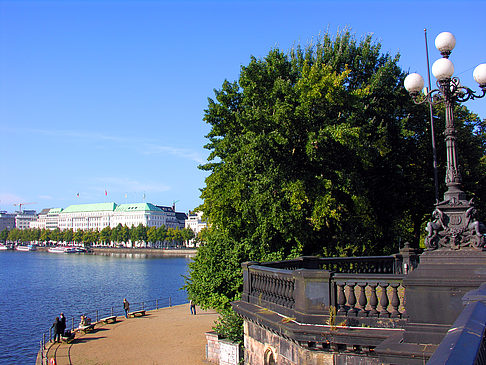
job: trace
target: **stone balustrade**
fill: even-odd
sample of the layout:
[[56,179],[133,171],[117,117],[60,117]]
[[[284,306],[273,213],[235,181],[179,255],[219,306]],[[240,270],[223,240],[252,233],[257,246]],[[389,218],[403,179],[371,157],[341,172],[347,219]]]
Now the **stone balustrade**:
[[[397,274],[397,259],[393,256],[379,257],[353,258],[325,258],[305,257],[294,260],[265,263],[249,262],[243,264],[244,286],[242,300],[276,312],[304,323],[322,324],[329,323],[330,309],[335,309],[337,317],[350,318],[349,323],[357,323],[357,319],[362,319],[361,324],[368,325],[373,324],[375,319],[401,319],[407,317],[403,306],[404,290],[402,284],[403,274]],[[392,326],[388,320],[384,326]]]

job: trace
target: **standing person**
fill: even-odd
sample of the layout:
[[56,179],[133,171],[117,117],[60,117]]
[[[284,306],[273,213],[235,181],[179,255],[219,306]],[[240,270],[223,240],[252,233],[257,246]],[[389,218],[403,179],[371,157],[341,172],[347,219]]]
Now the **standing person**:
[[64,336],[65,331],[66,327],[66,318],[63,313],[62,311],[60,314],[59,320],[60,318],[60,335],[63,336]]
[[190,307],[191,315],[196,315],[196,305],[195,303],[191,298],[190,303]]
[[123,304],[126,315],[126,318],[128,318],[129,307],[129,303],[125,297],[123,300]]
[[60,343],[60,334],[61,326],[60,322],[59,317],[56,317],[55,321],[51,327],[52,328],[54,333],[53,342],[57,342],[58,340]]

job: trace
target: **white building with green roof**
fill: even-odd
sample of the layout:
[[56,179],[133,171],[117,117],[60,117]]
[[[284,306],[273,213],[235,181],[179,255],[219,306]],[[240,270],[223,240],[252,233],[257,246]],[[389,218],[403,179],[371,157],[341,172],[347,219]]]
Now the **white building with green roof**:
[[84,204],[76,205],[70,205],[59,213],[59,227],[61,230],[70,229],[76,231],[80,229],[85,230],[91,229],[94,230],[100,230],[110,225],[110,220],[113,213],[117,206],[117,204],[113,202],[107,203]]
[[111,218],[110,227],[113,228],[120,224],[125,225],[129,227],[141,224],[148,227],[155,227],[168,226],[168,217],[162,209],[150,203],[133,203],[129,204],[122,204],[116,207]]
[[108,203],[84,204],[69,206],[63,210],[53,212],[53,215],[57,213],[58,221],[58,225],[61,230],[72,229],[76,231],[80,229],[85,230],[101,230],[106,227],[114,228],[120,224],[127,227],[137,226],[141,224],[147,227],[160,227],[165,226],[169,228],[175,228],[174,219],[174,212],[168,212],[150,203],[140,203],[122,204],[118,205],[113,202]]

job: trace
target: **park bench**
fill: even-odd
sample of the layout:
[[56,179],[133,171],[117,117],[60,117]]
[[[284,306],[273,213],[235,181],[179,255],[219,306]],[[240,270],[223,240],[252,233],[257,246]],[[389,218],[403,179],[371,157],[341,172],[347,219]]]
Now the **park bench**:
[[70,343],[74,340],[75,336],[75,334],[76,333],[68,331],[70,332],[66,332],[66,334],[60,336],[61,341],[69,344]]
[[79,332],[80,331],[83,331],[85,334],[94,330],[95,324],[93,323],[94,324],[85,325],[87,326],[82,326],[78,327]]
[[136,317],[137,315],[140,316],[145,316],[146,312],[145,310],[140,310],[136,311],[130,312],[128,314],[128,317]]
[[110,316],[100,319],[100,322],[102,322],[106,324],[111,323],[115,323],[117,319],[117,316],[113,315],[115,316]]

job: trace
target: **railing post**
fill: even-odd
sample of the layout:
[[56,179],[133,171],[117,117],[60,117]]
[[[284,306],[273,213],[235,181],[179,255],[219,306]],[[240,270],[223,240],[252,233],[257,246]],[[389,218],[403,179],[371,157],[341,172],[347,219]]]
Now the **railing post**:
[[115,315],[114,314],[114,308],[112,305],[111,310],[111,316]]
[[158,299],[156,299],[156,310],[158,310]]
[[295,288],[293,294],[295,302],[295,308],[296,316],[298,321],[306,321],[306,316],[323,315],[329,311],[329,307],[331,304],[331,272],[324,270],[317,270],[299,269],[292,272],[295,280]]
[[248,261],[250,262],[245,262],[241,264],[242,269],[243,273],[243,287],[242,300],[247,301],[248,301],[248,297],[252,292],[252,280],[250,271],[250,266],[254,265],[258,265],[259,263],[255,261]]
[[74,317],[72,317],[72,329],[70,330],[74,330]]
[[171,302],[171,298],[169,295],[169,307],[171,307],[172,306]]
[[96,322],[100,321],[99,320],[99,312],[100,311],[96,310]]
[[144,302],[142,302],[142,310],[146,309],[144,307]]

